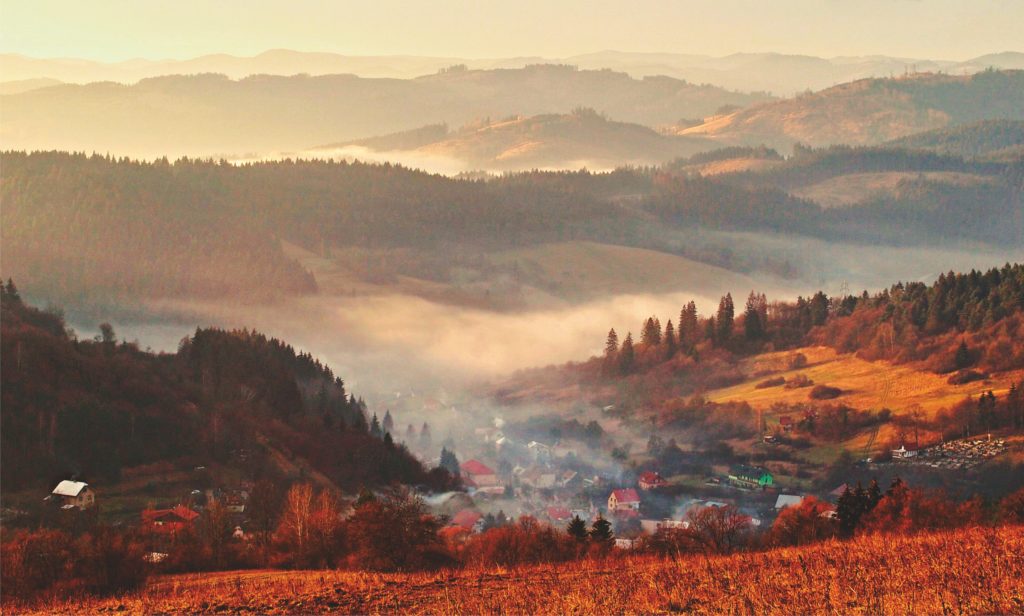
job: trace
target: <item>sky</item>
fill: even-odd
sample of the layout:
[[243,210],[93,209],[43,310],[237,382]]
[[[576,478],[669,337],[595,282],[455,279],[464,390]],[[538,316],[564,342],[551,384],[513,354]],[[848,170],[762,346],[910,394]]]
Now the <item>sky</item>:
[[605,0],[404,0],[343,1],[299,0],[0,0],[0,51],[38,57],[72,57],[108,61],[135,59],[183,59],[210,53],[249,55],[280,48],[360,55],[411,55],[474,58],[525,56],[562,57],[603,50],[690,53],[720,56],[738,52],[774,52],[822,56],[879,55],[961,61],[987,53],[1024,49],[1024,0],[635,0],[616,2]]

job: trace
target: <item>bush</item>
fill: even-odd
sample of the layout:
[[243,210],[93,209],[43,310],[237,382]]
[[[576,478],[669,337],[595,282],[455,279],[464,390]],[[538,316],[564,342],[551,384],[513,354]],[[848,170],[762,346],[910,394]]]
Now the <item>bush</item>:
[[785,382],[785,389],[794,389],[808,387],[814,384],[813,380],[803,374],[795,375]]
[[843,392],[840,388],[824,385],[818,385],[813,388],[809,394],[810,399],[821,400],[833,399],[839,397]]
[[975,370],[964,369],[958,371],[950,376],[947,380],[947,383],[953,385],[961,385],[988,378],[988,375]]
[[786,379],[782,376],[778,377],[767,379],[760,382],[755,385],[755,389],[762,389],[784,385],[786,383]]

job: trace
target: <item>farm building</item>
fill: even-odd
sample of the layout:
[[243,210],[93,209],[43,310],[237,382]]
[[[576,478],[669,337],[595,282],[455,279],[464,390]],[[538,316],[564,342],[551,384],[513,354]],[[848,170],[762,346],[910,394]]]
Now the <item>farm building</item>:
[[63,509],[75,509],[84,510],[92,508],[95,504],[95,493],[87,483],[67,480],[63,480],[56,486],[46,500],[57,501]]

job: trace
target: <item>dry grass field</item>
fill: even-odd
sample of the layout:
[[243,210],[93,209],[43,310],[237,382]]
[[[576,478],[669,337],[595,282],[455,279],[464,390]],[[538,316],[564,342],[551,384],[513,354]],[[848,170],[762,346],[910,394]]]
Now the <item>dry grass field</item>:
[[414,574],[381,574],[329,571],[251,571],[155,577],[143,592],[121,597],[95,600],[83,599],[56,601],[26,611],[7,605],[4,613],[126,613],[130,614],[239,613],[307,614],[312,613],[495,614],[586,614],[682,612],[700,614],[997,614],[1024,613],[1024,526],[992,529],[969,529],[910,537],[872,536],[805,547],[719,557],[686,556],[676,560],[636,557],[538,566],[515,570],[462,571]]
[[[971,395],[975,395],[991,389],[998,395],[1004,395],[1011,383],[1024,378],[1024,371],[1016,371],[992,375],[990,379],[961,385],[948,385],[947,376],[922,371],[909,364],[897,365],[882,361],[866,361],[849,354],[840,354],[828,347],[807,347],[790,351],[758,355],[743,362],[742,369],[745,374],[762,374],[770,371],[772,377],[782,376],[788,380],[798,374],[805,375],[817,385],[827,385],[840,388],[845,392],[835,400],[859,409],[889,408],[897,414],[919,406],[926,415],[952,405]],[[769,377],[760,375],[730,387],[708,392],[707,397],[714,402],[746,401],[756,408],[768,409],[775,402],[795,403],[808,401],[811,387],[787,389],[782,385],[757,389],[757,384]],[[795,353],[801,353],[807,357],[808,364],[804,369],[786,370],[786,359]]]
[[859,173],[840,176],[794,190],[790,192],[795,196],[813,201],[826,208],[843,207],[893,195],[902,181],[908,180],[925,179],[929,181],[962,186],[969,186],[993,182],[990,178],[973,174],[956,172],[884,172],[880,173]]
[[747,276],[679,256],[647,249],[604,244],[587,241],[566,241],[495,253],[490,257],[494,262],[502,264],[517,264],[524,282],[544,288],[557,288],[562,296],[573,298],[632,293],[687,292],[697,295],[720,295],[723,289],[742,289],[755,288],[756,284]]

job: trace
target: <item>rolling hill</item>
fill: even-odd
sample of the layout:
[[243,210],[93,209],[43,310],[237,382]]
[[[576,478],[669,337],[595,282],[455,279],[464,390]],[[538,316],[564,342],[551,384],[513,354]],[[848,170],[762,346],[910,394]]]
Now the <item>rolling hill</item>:
[[216,74],[148,78],[131,85],[104,82],[81,85],[70,84],[4,96],[0,100],[5,114],[0,136],[7,148],[96,151],[150,157],[267,154],[302,150],[320,144],[352,140],[439,123],[460,126],[479,119],[547,113],[567,113],[578,107],[592,108],[618,120],[652,126],[674,123],[684,117],[705,117],[724,105],[743,106],[768,99],[765,95],[744,94],[663,77],[635,79],[621,72],[578,70],[571,66],[537,65],[519,69],[485,70],[453,70],[408,80],[365,78],[349,75],[254,76],[236,80]]
[[833,144],[868,145],[878,144],[921,132],[992,119],[1024,120],[1024,71],[987,71],[970,76],[953,76],[941,74],[917,74],[895,79],[864,79],[784,100],[757,105],[728,114],[715,116],[698,126],[680,127],[676,132],[681,135],[706,136],[720,141],[724,144],[745,145],[765,144],[778,149],[787,149],[796,143],[813,146],[824,146]]
[[351,73],[364,77],[408,79],[428,74],[455,65],[464,65],[472,69],[521,68],[530,64],[553,63],[571,64],[583,69],[611,69],[639,78],[659,75],[743,91],[767,91],[779,96],[789,96],[809,89],[816,90],[853,80],[904,74],[909,70],[966,74],[989,69],[1024,69],[1024,54],[1010,51],[985,55],[962,61],[956,61],[882,56],[878,55],[828,58],[778,53],[739,53],[718,57],[694,54],[634,52],[609,50],[575,55],[563,58],[519,57],[480,59],[399,55],[393,56],[359,56],[280,49],[273,49],[249,57],[224,54],[213,54],[180,60],[134,60],[108,63],[71,58],[35,58],[17,54],[0,54],[0,72],[10,79],[56,78],[71,83],[106,81],[132,83],[141,79],[172,74],[221,73],[236,79],[258,74],[287,75],[301,74],[318,75]]
[[638,166],[655,165],[711,147],[713,143],[705,139],[664,135],[644,126],[613,121],[589,109],[578,109],[569,114],[547,114],[471,124],[450,132],[443,126],[434,125],[400,133],[346,143],[332,144],[317,148],[311,152],[329,154],[333,152],[359,154],[354,148],[366,148],[389,159],[421,161],[436,158],[461,162],[465,170],[514,171],[542,168],[585,168],[600,170],[629,165]]
[[1024,121],[1004,120],[988,120],[976,123],[948,128],[943,128],[907,136],[888,142],[887,146],[898,148],[920,149],[967,158],[998,158],[1008,155],[1021,156],[1024,152]]

